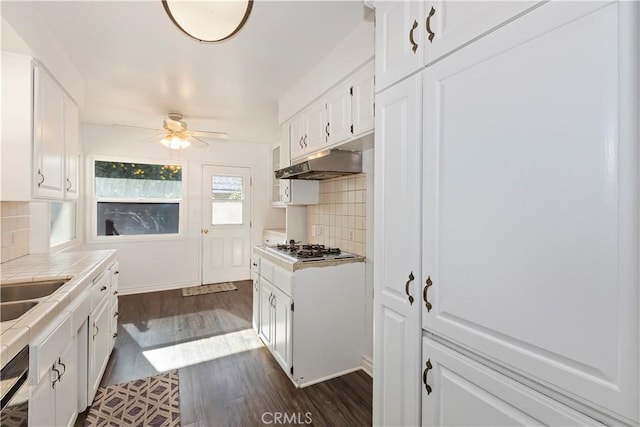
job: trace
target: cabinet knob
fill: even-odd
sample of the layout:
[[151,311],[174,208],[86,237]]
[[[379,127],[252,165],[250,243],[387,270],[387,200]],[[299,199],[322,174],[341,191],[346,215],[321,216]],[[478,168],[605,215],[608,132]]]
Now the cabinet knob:
[[108,288],[106,286],[102,286],[100,289],[101,292],[106,290]]
[[117,331],[116,333],[113,334],[113,338],[115,339],[118,335]]
[[116,289],[113,293],[113,295],[118,295],[118,291]]
[[119,314],[120,313],[116,311],[115,313],[114,311],[114,317],[117,317]]

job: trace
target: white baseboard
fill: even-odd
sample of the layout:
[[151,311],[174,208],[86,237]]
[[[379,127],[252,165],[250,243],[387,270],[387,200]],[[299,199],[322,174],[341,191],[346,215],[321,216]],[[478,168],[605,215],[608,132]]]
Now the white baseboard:
[[185,282],[181,283],[155,284],[137,286],[133,287],[126,287],[128,288],[121,287],[118,289],[119,295],[128,295],[170,290],[185,288],[185,287],[198,286],[198,284],[193,282]]
[[363,355],[362,360],[362,370],[371,377],[373,378],[373,361],[369,358]]
[[294,379],[289,376],[292,381],[297,388],[302,388],[319,383],[324,381],[342,376],[350,373],[355,372],[361,369],[361,367],[356,367],[347,370],[330,375],[325,377],[312,380],[308,381],[300,381],[299,383]]

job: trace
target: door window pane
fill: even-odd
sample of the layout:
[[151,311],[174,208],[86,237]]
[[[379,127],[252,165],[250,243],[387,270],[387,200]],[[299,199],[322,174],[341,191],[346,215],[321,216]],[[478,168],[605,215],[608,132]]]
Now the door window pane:
[[170,234],[177,234],[179,230],[179,203],[139,203],[117,202],[98,202],[97,225],[97,236],[120,235]]
[[239,225],[243,224],[243,202],[244,196],[243,187],[243,177],[239,176],[219,176],[213,175],[211,183],[212,212],[211,225]]

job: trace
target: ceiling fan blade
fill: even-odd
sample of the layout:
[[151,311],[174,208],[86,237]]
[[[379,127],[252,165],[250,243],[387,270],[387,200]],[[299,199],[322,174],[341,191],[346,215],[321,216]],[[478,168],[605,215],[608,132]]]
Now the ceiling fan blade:
[[227,139],[229,138],[228,134],[225,132],[209,131],[189,130],[188,132],[192,135],[193,135],[206,138]]
[[141,132],[148,133],[151,131],[158,132],[162,132],[162,130],[158,128],[150,128],[137,126],[118,124],[112,124],[113,127],[116,128],[124,130],[128,130],[137,132]]
[[208,147],[209,145],[209,143],[193,135],[190,135],[190,138],[198,142],[198,145],[203,145],[201,146]]

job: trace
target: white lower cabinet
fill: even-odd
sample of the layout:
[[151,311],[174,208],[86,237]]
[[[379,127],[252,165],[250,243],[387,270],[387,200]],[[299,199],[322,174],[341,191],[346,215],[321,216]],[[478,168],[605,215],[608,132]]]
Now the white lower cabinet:
[[422,408],[422,426],[522,426],[545,425],[580,426],[593,426],[602,424],[475,361],[427,337],[423,337],[422,344],[423,361]]
[[[285,270],[281,266],[283,261],[278,259],[278,265],[267,256],[267,252],[256,247],[252,258],[260,260],[254,270],[254,325],[262,341],[296,387],[304,387],[360,369],[364,346],[364,262],[358,262],[326,267]],[[257,258],[256,250],[261,254]],[[259,289],[255,289],[256,282]]]
[[32,345],[33,353],[31,366],[34,385],[31,390],[29,404],[29,426],[73,426],[77,415],[77,398],[78,392],[77,369],[77,353],[76,340],[72,331],[70,318],[68,315],[52,332],[42,339],[36,339]]
[[261,278],[260,277],[259,284],[260,288],[259,293],[259,327],[258,331],[261,338],[267,347],[271,347],[272,343],[272,321],[273,315],[272,304],[273,286],[267,281]]
[[278,288],[264,278],[259,278],[260,288],[260,335],[265,343],[281,366],[285,371],[289,371],[291,367],[291,336],[292,328],[291,305],[292,298],[283,292]]
[[92,312],[90,316],[89,329],[90,336],[89,341],[89,382],[88,386],[89,394],[89,401],[91,403],[99,385],[111,351],[112,338],[110,334],[111,321],[110,300],[105,297],[96,308]]
[[255,331],[259,333],[260,323],[260,289],[259,274],[255,271],[253,271],[252,276],[252,292],[253,296],[252,301],[252,308],[253,312],[252,319],[252,325]]
[[290,369],[292,365],[292,348],[291,344],[292,332],[292,298],[276,287],[273,287],[272,305],[273,309],[272,326],[273,335],[272,344],[273,352],[274,356],[284,370]]

